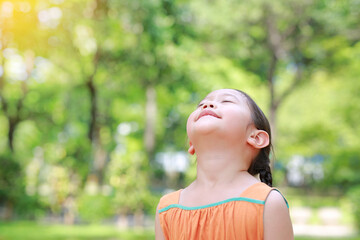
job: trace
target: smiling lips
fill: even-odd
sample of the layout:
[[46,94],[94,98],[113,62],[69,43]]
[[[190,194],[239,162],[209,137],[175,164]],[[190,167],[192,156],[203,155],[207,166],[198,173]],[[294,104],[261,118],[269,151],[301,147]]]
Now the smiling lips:
[[220,118],[220,116],[219,116],[214,112],[210,110],[204,109],[206,110],[202,110],[197,119],[197,120],[201,118],[202,117],[206,116],[210,116],[218,118]]

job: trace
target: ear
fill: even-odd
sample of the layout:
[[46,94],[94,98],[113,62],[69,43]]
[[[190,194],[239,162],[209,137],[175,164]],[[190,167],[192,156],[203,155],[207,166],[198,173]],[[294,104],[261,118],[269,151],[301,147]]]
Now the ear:
[[191,155],[194,155],[195,153],[195,149],[191,142],[189,142],[189,146],[190,144],[188,151]]
[[253,147],[257,149],[259,149],[264,148],[268,146],[270,141],[269,136],[267,132],[262,130],[254,130],[250,135],[247,140],[248,145],[249,144]]

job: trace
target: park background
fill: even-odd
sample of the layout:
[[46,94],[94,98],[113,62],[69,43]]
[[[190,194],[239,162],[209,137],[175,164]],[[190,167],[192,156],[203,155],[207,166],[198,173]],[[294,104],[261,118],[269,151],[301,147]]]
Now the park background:
[[153,220],[156,206],[161,195],[172,190],[184,187],[195,178],[195,159],[187,154],[186,120],[197,104],[208,92],[220,88],[234,88],[243,90],[253,97],[269,118],[273,130],[275,150],[273,165],[274,183],[287,197],[297,239],[316,239],[322,237],[336,239],[360,239],[357,234],[360,224],[360,0],[249,0],[8,0],[0,0],[0,239],[154,239]]

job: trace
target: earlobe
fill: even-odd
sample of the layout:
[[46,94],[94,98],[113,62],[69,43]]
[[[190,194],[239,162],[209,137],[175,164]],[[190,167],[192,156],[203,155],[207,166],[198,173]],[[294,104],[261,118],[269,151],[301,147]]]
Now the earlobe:
[[262,130],[257,130],[253,132],[252,132],[250,136],[248,137],[247,142],[252,146],[255,148],[259,149],[267,147],[269,144],[270,140],[269,136],[267,132]]
[[188,152],[192,155],[196,154],[195,153],[195,149],[191,142],[189,142],[190,148],[189,146]]

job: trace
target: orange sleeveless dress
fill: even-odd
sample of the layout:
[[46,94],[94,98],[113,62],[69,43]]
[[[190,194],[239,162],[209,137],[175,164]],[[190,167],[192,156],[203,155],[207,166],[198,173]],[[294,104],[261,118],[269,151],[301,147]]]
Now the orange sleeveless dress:
[[209,240],[213,239],[220,240],[230,239],[253,240],[260,240],[264,238],[263,215],[264,207],[266,199],[271,190],[277,190],[260,182],[251,186],[242,193],[239,197],[229,199],[211,204],[195,207],[187,207],[178,204],[181,190],[165,195],[160,199],[159,208],[159,214],[160,224],[166,240]]

